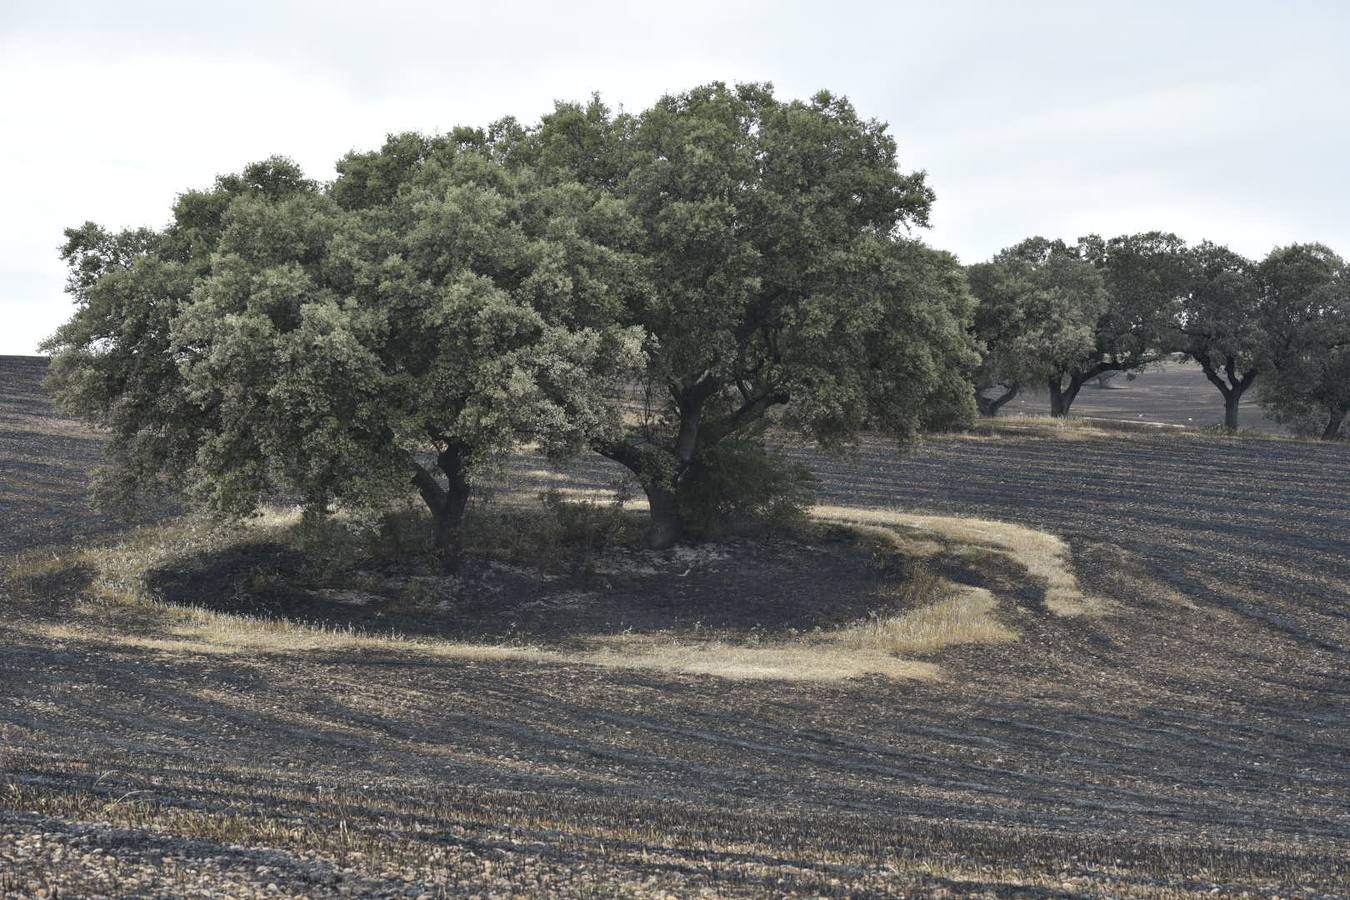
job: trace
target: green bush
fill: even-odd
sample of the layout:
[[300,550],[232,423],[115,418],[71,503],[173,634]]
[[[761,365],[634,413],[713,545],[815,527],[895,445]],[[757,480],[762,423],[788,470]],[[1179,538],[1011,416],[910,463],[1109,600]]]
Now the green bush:
[[624,510],[621,502],[601,503],[589,500],[569,500],[556,490],[550,490],[540,496],[556,527],[556,540],[562,552],[562,558],[566,559],[575,571],[592,572],[596,557],[625,539],[631,530],[632,519]]
[[746,439],[730,439],[722,442],[699,456],[680,483],[679,498],[681,513],[689,533],[697,537],[710,537],[746,528],[774,527],[801,520],[815,500],[816,478],[806,467],[773,457],[759,442]]

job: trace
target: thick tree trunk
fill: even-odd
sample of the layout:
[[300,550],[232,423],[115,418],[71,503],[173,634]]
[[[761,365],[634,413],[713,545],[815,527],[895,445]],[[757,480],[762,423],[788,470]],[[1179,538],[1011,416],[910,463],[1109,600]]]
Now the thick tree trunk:
[[1082,386],[1083,381],[1076,376],[1071,376],[1068,386],[1062,385],[1058,377],[1049,378],[1050,404],[1050,413],[1052,417],[1060,418],[1068,415],[1073,402]]
[[1117,371],[1114,369],[1084,371],[1069,373],[1067,385],[1063,384],[1059,375],[1049,377],[1049,384],[1051,407],[1051,416],[1057,418],[1066,417],[1069,413],[1072,405],[1084,385],[1093,378],[1097,377],[1105,371]]
[[1237,431],[1239,423],[1239,405],[1241,397],[1240,393],[1236,391],[1231,391],[1224,396],[1225,412],[1224,426],[1227,431]]
[[466,487],[458,490],[448,491],[444,502],[439,509],[432,511],[433,521],[433,534],[436,549],[448,570],[457,570],[462,560],[463,546],[463,524],[470,492]]
[[684,527],[678,503],[679,484],[702,446],[723,436],[715,428],[712,438],[702,433],[704,407],[707,401],[720,387],[720,382],[709,375],[690,386],[680,388],[672,387],[672,394],[680,413],[680,425],[673,444],[668,447],[621,442],[598,448],[603,455],[625,466],[637,476],[648,498],[650,510],[650,521],[645,543],[651,549],[668,549],[684,536]]
[[1238,430],[1240,400],[1257,376],[1257,371],[1253,370],[1239,376],[1237,372],[1238,365],[1236,360],[1231,356],[1226,357],[1223,362],[1222,374],[1211,358],[1202,356],[1196,359],[1206,377],[1219,391],[1224,400],[1225,413],[1224,428],[1230,432]]
[[1066,409],[1063,399],[1063,393],[1060,381],[1057,377],[1051,377],[1048,381],[1049,394],[1050,398],[1050,415],[1057,418],[1065,415]]
[[1347,410],[1331,410],[1329,413],[1328,421],[1322,435],[1322,439],[1327,440],[1332,440],[1337,438],[1340,429],[1347,415]]
[[463,544],[463,523],[471,492],[471,488],[464,465],[464,457],[456,448],[441,451],[437,457],[438,466],[447,478],[447,487],[442,488],[434,476],[414,460],[414,481],[431,515],[434,546],[446,571],[456,571],[462,562]]
[[1003,406],[1008,402],[1016,397],[1021,386],[1015,383],[1008,386],[1004,393],[992,398],[986,397],[982,391],[976,391],[977,406],[980,414],[986,417],[996,417]]
[[[651,549],[669,549],[684,535],[684,524],[680,515],[677,491],[682,469],[667,451],[621,442],[596,448],[602,455],[626,467],[635,475],[642,486],[649,502],[649,524],[645,537],[645,545]],[[668,471],[673,466],[675,471]]]
[[661,550],[670,548],[683,536],[684,524],[680,515],[677,491],[662,488],[651,488],[646,491],[650,508],[650,519],[646,537],[647,548]]

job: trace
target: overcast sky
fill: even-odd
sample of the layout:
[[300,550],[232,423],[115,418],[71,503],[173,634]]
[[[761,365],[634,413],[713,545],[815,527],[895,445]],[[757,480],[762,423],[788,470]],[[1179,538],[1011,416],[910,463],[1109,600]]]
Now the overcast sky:
[[333,162],[350,149],[372,149],[390,132],[486,123],[507,113],[533,121],[557,99],[581,99],[598,90],[611,105],[640,110],[660,95],[712,80],[770,80],[782,96],[805,96],[822,87],[848,95],[863,114],[889,122],[906,169],[924,168],[938,196],[928,240],[971,263],[1031,234],[1072,238],[1159,228],[1218,241],[1255,257],[1282,243],[1318,240],[1350,255],[1350,3],[1342,2],[934,2],[474,2],[135,2],[0,1],[0,353],[28,353],[71,312],[57,251],[63,228],[91,219],[110,226],[164,225],[174,195],[269,154],[289,154],[320,180],[333,177]]

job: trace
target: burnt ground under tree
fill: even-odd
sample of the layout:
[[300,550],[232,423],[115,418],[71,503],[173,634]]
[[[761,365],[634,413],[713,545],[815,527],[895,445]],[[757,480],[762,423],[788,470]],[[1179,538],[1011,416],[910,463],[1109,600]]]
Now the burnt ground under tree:
[[[902,461],[880,440],[842,462],[791,449],[820,472],[825,501],[857,507],[896,507],[1019,521],[1066,537],[1080,584],[1114,604],[1102,619],[1059,619],[1027,597],[1001,596],[999,614],[1021,633],[1014,643],[949,648],[935,654],[943,679],[789,684],[523,660],[456,659],[382,650],[252,654],[165,650],[92,634],[50,637],[81,585],[56,580],[37,598],[9,589],[0,642],[0,896],[44,877],[74,893],[249,896],[253,894],[418,896],[454,883],[455,891],[569,893],[955,893],[1019,896],[1273,893],[1340,897],[1350,882],[1350,584],[1350,454],[1345,446],[1183,434],[1084,434],[1049,430],[933,439]],[[4,552],[94,533],[106,523],[85,515],[71,475],[86,468],[93,443],[50,443],[59,422],[19,433],[4,422]],[[564,471],[566,485],[606,487],[613,470],[582,460]],[[524,491],[535,489],[539,462],[525,459],[513,471]]]

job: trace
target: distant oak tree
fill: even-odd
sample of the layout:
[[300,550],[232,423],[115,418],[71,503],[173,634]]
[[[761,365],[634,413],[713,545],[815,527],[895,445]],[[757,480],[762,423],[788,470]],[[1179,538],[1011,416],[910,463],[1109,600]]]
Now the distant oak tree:
[[980,364],[975,371],[977,399],[981,413],[992,417],[1026,385],[1053,382],[1088,359],[1095,346],[1095,327],[1106,308],[1107,298],[1100,272],[1061,241],[1035,237],[1001,251],[991,261],[970,266],[967,273],[977,302],[973,329],[983,348]]
[[1224,247],[1206,242],[1190,249],[1191,284],[1181,297],[1174,326],[1180,338],[1179,350],[1199,365],[1206,378],[1219,390],[1224,402],[1224,427],[1236,431],[1239,423],[1239,403],[1259,375],[1269,367],[1271,358],[1270,335],[1254,263]]
[[1092,235],[1078,241],[1077,255],[1096,266],[1104,281],[1107,301],[1093,328],[1093,340],[1090,350],[1070,365],[1053,372],[1048,382],[1052,416],[1066,416],[1083,385],[1105,374],[1137,372],[1166,357],[1176,343],[1169,327],[1189,286],[1190,271],[1185,243],[1174,234],[1154,231],[1105,239]]
[[1350,412],[1350,265],[1322,244],[1296,244],[1274,250],[1257,268],[1256,274],[1263,299],[1271,371],[1258,390],[1259,400],[1272,417],[1300,433],[1315,434],[1329,440],[1340,435]]

